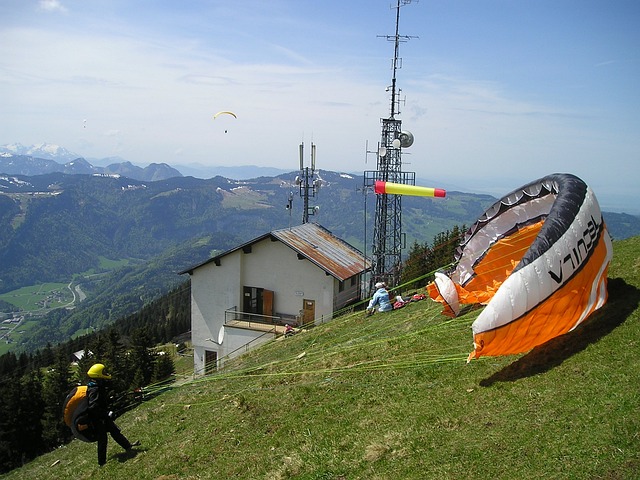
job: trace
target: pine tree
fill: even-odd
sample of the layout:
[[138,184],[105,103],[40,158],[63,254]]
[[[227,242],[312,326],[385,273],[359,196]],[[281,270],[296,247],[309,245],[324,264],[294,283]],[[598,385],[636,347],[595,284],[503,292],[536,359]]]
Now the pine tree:
[[22,376],[17,389],[17,395],[12,398],[18,403],[14,407],[13,441],[15,448],[19,454],[20,463],[23,464],[45,451],[45,445],[42,436],[42,422],[44,407],[44,403],[42,399],[42,376],[39,371],[32,371]]
[[60,349],[58,353],[55,364],[45,373],[43,381],[42,399],[44,404],[43,421],[43,440],[48,447],[54,447],[63,444],[71,438],[71,433],[68,427],[64,423],[62,417],[62,408],[64,400],[72,387],[69,358],[64,350]]
[[[409,288],[418,288],[425,285],[433,280],[433,273],[438,270],[445,269],[454,261],[454,256],[456,249],[460,242],[462,237],[462,232],[466,231],[464,224],[462,227],[454,226],[452,230],[437,234],[434,238],[431,247],[426,242],[423,246],[415,242],[410,251],[408,257],[403,266],[402,277],[402,283],[409,283]],[[410,282],[415,279],[421,279],[411,283]]]
[[172,376],[175,372],[175,366],[171,355],[167,354],[157,355],[156,360],[154,366],[153,382],[159,382],[167,379]]
[[132,362],[142,374],[142,384],[134,385],[137,387],[146,385],[150,382],[153,375],[154,365],[153,355],[151,351],[152,344],[149,336],[144,329],[138,329],[133,332],[131,339],[132,346],[130,355]]

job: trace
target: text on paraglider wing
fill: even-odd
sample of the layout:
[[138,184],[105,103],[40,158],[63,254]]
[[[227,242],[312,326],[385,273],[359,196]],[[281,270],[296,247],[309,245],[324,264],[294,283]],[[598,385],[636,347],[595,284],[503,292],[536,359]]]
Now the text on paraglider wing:
[[602,218],[599,224],[591,215],[591,219],[587,223],[587,227],[582,233],[582,237],[578,238],[575,245],[569,247],[569,251],[564,257],[558,265],[557,271],[551,268],[548,272],[552,279],[558,284],[562,284],[571,277],[576,270],[584,263],[589,256],[590,252],[594,249],[600,231],[602,227]]

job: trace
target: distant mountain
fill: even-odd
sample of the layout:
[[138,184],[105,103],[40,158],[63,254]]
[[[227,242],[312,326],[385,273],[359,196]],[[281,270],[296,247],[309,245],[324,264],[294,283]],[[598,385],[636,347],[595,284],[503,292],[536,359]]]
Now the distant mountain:
[[[52,282],[81,282],[89,298],[73,316],[73,328],[81,328],[89,320],[76,316],[91,305],[90,317],[105,324],[149,301],[184,279],[177,272],[275,229],[301,224],[303,202],[293,172],[273,177],[266,176],[247,180],[234,180],[219,176],[207,180],[190,177],[176,177],[155,181],[142,181],[112,173],[81,175],[56,172],[33,176],[0,174],[0,294],[23,286]],[[372,214],[376,201],[373,194],[362,194],[363,176],[319,170],[322,186],[310,205],[320,207],[309,220],[322,224],[338,237],[371,255]],[[431,243],[435,236],[456,226],[470,226],[486,208],[496,201],[492,196],[449,191],[444,199],[405,196],[402,201],[403,232],[407,245]],[[640,217],[604,212],[605,220],[614,240],[640,235]],[[84,158],[65,163],[65,168],[82,172],[91,166]],[[104,277],[106,263],[127,264],[111,277]],[[92,301],[101,298],[100,306]]]
[[[233,180],[219,176],[205,180],[192,177],[180,177],[148,182],[111,174],[77,175],[50,173],[32,176],[0,174],[0,293],[47,282],[80,283],[87,298],[72,311],[54,310],[29,334],[24,334],[16,348],[35,348],[47,342],[64,338],[90,325],[102,327],[123,315],[131,313],[187,278],[177,272],[273,230],[302,223],[303,202],[292,174],[246,180]],[[373,194],[362,195],[363,177],[321,170],[322,188],[311,204],[319,207],[310,220],[320,223],[339,237],[364,251],[367,240],[365,230],[373,227],[364,219],[365,204],[369,215],[376,202]],[[408,197],[403,201],[403,218],[407,243],[432,241],[435,235],[454,226],[469,223],[494,201],[492,197],[450,192],[451,206],[442,200]],[[75,159],[73,167],[80,169],[87,165]],[[127,265],[111,273],[109,265]]]
[[[163,163],[152,163],[143,169],[120,157],[86,158],[57,145],[44,143],[30,146],[25,146],[17,143],[0,146],[0,173],[27,175],[38,175],[57,172],[72,174],[103,173],[120,175],[138,180],[149,181],[161,180],[179,176],[193,176],[199,178],[212,178],[218,176],[239,180],[270,176],[274,177],[288,172],[288,170],[270,167],[262,167],[253,165],[235,166],[209,166],[198,164],[177,165],[173,167]],[[78,164],[78,160],[82,160],[84,164]]]
[[[58,172],[68,174],[102,174],[119,175],[142,181],[154,181],[183,176],[179,171],[164,163],[153,163],[143,168],[126,161],[119,163],[113,163],[105,167],[94,166],[82,157],[78,157],[64,149],[55,145],[42,144],[38,146],[27,147],[17,144],[0,146],[0,173],[32,176]],[[62,164],[55,160],[67,159],[66,163]]]
[[64,162],[73,160],[81,156],[73,153],[58,145],[45,143],[37,144],[30,146],[25,146],[19,143],[14,143],[0,146],[0,153],[7,153],[20,156],[21,155],[39,158],[39,159],[54,160]]
[[199,178],[212,178],[216,176],[220,176],[237,180],[251,179],[261,177],[273,177],[290,172],[287,170],[271,167],[262,167],[253,165],[235,166],[207,166],[199,164],[189,164],[187,165],[176,165],[176,167],[183,175],[192,176]]
[[96,169],[108,174],[116,174],[133,179],[145,181],[154,181],[163,180],[175,177],[181,177],[182,175],[179,171],[165,163],[152,163],[143,168],[134,165],[130,162],[126,161],[122,163],[111,164],[101,169],[98,167],[93,167]]
[[640,217],[631,215],[624,213],[619,213],[603,212],[603,216],[606,222],[607,228],[611,236],[615,240],[621,240],[639,235],[640,235]]
[[[74,275],[97,267],[100,257],[112,259],[149,259],[180,243],[194,238],[213,235],[219,248],[226,248],[231,243],[248,241],[271,230],[301,223],[303,204],[292,174],[248,180],[231,180],[220,176],[205,180],[192,177],[178,177],[148,182],[111,174],[77,175],[50,173],[43,176],[0,175],[0,291],[8,291],[20,286],[49,281],[66,281]],[[373,194],[366,198],[362,193],[363,177],[320,171],[324,184],[313,203],[320,208],[309,220],[319,222],[339,237],[364,250],[365,226],[364,206],[367,200],[369,212],[375,205]],[[494,198],[450,191],[448,201],[410,197],[403,199],[403,218],[407,243],[431,241],[435,235],[455,225],[470,224]],[[74,160],[72,166],[79,170],[87,168],[86,161]],[[293,198],[293,209],[287,209],[290,194]]]
[[[149,259],[185,241],[212,235],[217,248],[226,248],[230,243],[247,241],[272,230],[302,223],[303,202],[292,174],[246,180],[233,180],[219,176],[207,180],[190,177],[176,177],[155,181],[142,181],[115,174],[71,175],[56,172],[44,175],[0,175],[0,292],[44,281],[66,281],[73,275],[97,267],[100,257],[112,259]],[[321,170],[317,175],[322,179],[322,187],[311,205],[320,207],[309,220],[319,222],[339,237],[364,251],[370,247],[371,217],[376,201],[373,195],[362,195],[363,177]],[[449,191],[445,200],[406,196],[402,202],[403,231],[408,248],[414,243],[431,242],[436,235],[455,226],[471,225],[483,211],[496,200],[491,196]],[[604,213],[612,237],[620,239],[640,234],[640,219],[631,215]],[[78,159],[64,166],[82,172],[89,167],[86,161]],[[291,195],[293,209],[286,209]]]

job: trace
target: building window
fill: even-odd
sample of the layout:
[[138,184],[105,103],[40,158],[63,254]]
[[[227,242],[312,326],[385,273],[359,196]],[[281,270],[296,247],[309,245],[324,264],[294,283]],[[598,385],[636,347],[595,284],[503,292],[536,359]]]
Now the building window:
[[262,314],[263,290],[262,288],[253,287],[249,287],[245,286],[243,294],[244,294],[243,301],[243,312],[247,313]]

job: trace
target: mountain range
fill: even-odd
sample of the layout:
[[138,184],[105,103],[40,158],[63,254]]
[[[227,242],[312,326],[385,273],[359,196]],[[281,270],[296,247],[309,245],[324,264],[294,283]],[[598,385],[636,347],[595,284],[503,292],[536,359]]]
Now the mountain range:
[[[58,173],[30,176],[0,174],[0,294],[14,291],[21,287],[52,282],[80,286],[88,298],[70,310],[54,310],[21,333],[17,348],[33,350],[49,342],[63,341],[89,328],[102,328],[121,317],[136,312],[144,305],[187,279],[176,273],[275,229],[287,228],[302,222],[303,200],[295,180],[298,171],[275,177],[261,177],[250,180],[233,180],[219,176],[209,179],[178,177],[149,182],[113,175],[74,175]],[[323,184],[312,204],[315,208],[310,220],[320,223],[339,237],[364,251],[376,202],[373,194],[363,195],[363,177],[320,170],[315,176]],[[495,200],[491,197],[451,191],[446,199],[407,197],[403,203],[404,230],[408,248],[415,242],[423,243],[456,225],[468,224]],[[12,295],[3,297],[10,304]]]
[[22,175],[38,175],[57,172],[71,174],[99,174],[120,175],[137,180],[148,181],[162,180],[185,175],[201,178],[211,178],[217,176],[238,179],[248,179],[263,176],[276,176],[287,172],[286,170],[269,167],[261,167],[253,165],[233,166],[207,166],[199,164],[180,165],[179,169],[164,163],[152,163],[143,168],[119,157],[109,157],[98,159],[87,159],[60,146],[46,143],[25,146],[17,143],[0,146],[0,173]]
[[[37,165],[54,166],[55,161],[17,153],[2,152],[0,161],[0,294],[22,287],[52,282],[82,284],[89,298],[72,312],[65,328],[65,336],[88,326],[105,325],[123,315],[129,314],[183,280],[177,272],[270,231],[302,223],[303,203],[299,185],[295,181],[298,171],[241,180],[219,176],[203,179],[178,174],[159,180],[147,180],[124,174],[95,170],[85,159],[75,158],[62,165],[66,170],[27,175],[8,171],[6,166],[33,165],[31,172],[39,172]],[[376,201],[372,193],[363,193],[364,176],[322,170],[313,173],[322,186],[311,202],[315,207],[309,220],[319,223],[366,254],[370,254],[372,222]],[[404,197],[402,201],[402,225],[407,251],[415,244],[431,243],[435,236],[456,226],[470,226],[496,199],[491,196],[448,191],[446,198]],[[640,218],[631,215],[604,212],[605,221],[614,240],[640,235]],[[43,338],[58,338],[61,321],[58,315],[52,322]],[[39,149],[62,155],[69,155],[48,145]]]
[[[302,192],[295,180],[297,172],[239,180],[218,176],[208,179],[185,177],[166,164],[152,164],[142,169],[124,161],[101,169],[78,157],[60,146],[44,144],[27,147],[14,144],[0,147],[0,265],[0,292],[39,282],[67,280],[72,275],[96,267],[100,257],[115,259],[149,259],[192,238],[214,235],[221,249],[231,247],[230,242],[244,242],[271,230],[301,223],[302,215]],[[319,170],[315,175],[323,186],[314,200],[319,208],[311,218],[366,253],[375,203],[374,195],[363,195],[363,176]],[[445,200],[405,196],[402,205],[403,230],[407,244],[430,242],[434,236],[455,226],[469,225],[496,199],[491,196],[449,191]],[[640,218],[630,215],[605,212],[605,219],[613,238],[623,239],[640,233]],[[52,157],[68,160],[63,165],[56,162]]]
[[[273,230],[301,223],[303,203],[295,177],[296,172],[275,177],[261,177],[251,180],[233,180],[222,177],[199,179],[192,177],[174,177],[160,181],[141,181],[121,176],[101,175],[73,175],[58,173],[30,176],[0,174],[0,263],[4,266],[0,275],[0,292],[39,282],[68,280],[72,275],[97,267],[100,257],[112,259],[149,259],[180,243],[197,237],[214,236],[218,249],[225,249]],[[367,225],[364,213],[367,201],[369,215],[375,206],[373,195],[362,195],[363,178],[335,172],[321,171],[316,173],[323,185],[315,200],[319,208],[311,218],[355,246],[364,249]],[[490,196],[450,192],[446,200],[406,197],[403,203],[404,228],[408,243],[429,241],[437,234],[457,225],[470,224],[494,199]],[[288,208],[290,196],[292,208]]]
[[[138,180],[149,181],[161,180],[182,175],[178,170],[164,163],[153,163],[143,168],[126,161],[118,163],[113,163],[103,167],[93,165],[83,158],[75,155],[63,148],[55,145],[43,144],[30,147],[25,147],[18,144],[0,146],[0,173],[32,176],[58,172],[68,174],[96,174],[119,175]],[[66,162],[62,164],[55,160],[62,160]]]

